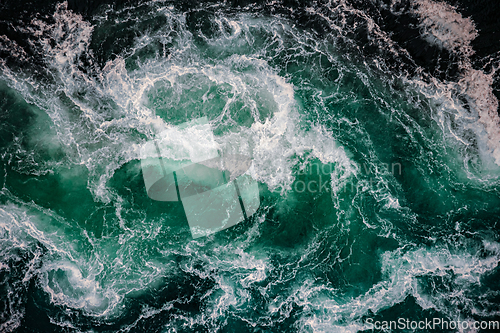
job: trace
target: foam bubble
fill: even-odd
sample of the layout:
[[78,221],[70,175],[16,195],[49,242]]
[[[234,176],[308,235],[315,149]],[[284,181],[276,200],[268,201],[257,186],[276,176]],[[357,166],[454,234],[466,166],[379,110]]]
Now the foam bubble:
[[429,0],[414,0],[414,13],[421,17],[420,25],[422,29],[421,34],[430,43],[436,44],[453,52],[462,54],[463,56],[468,57],[474,54],[471,43],[478,35],[473,21],[469,18],[464,18],[461,14],[456,11],[456,8],[444,2]]

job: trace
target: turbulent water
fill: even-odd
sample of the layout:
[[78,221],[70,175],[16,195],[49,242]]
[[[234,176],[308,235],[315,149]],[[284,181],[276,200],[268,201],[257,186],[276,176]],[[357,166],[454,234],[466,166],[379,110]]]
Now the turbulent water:
[[[0,3],[0,332],[346,332],[373,331],[369,321],[411,320],[500,321],[500,122],[498,114],[498,69],[500,65],[499,43],[479,52],[476,42],[484,33],[462,5],[427,0],[405,1],[341,1],[279,2],[126,2],[119,5],[93,2],[87,6],[71,2]],[[182,204],[149,199],[141,170],[141,146],[155,138],[151,124],[176,125],[206,116],[220,150],[252,157],[252,177],[259,185],[260,208],[243,222],[207,237],[193,239]]]

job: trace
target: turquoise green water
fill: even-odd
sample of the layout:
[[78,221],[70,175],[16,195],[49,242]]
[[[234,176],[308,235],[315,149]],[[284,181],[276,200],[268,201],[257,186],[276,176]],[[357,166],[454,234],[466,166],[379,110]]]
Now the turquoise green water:
[[[1,125],[0,224],[1,330],[27,332],[71,331],[94,332],[299,332],[371,331],[366,319],[383,320],[441,318],[452,320],[498,320],[500,243],[498,230],[500,169],[477,122],[456,94],[447,94],[446,85],[388,70],[383,58],[366,58],[342,31],[319,35],[282,16],[235,12],[221,5],[191,12],[158,2],[119,10],[104,9],[89,22],[62,7],[55,12],[52,26],[33,23],[49,74],[45,80],[3,63],[0,90]],[[154,137],[150,123],[161,120],[168,125],[177,125],[206,115],[221,150],[253,157],[252,177],[259,183],[260,206],[257,212],[240,224],[204,238],[193,239],[181,203],[152,201],[147,195],[141,169],[140,148]]]

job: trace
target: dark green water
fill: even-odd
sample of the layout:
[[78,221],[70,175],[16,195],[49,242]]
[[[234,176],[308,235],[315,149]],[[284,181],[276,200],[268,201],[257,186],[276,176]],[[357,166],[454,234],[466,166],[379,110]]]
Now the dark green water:
[[[457,72],[438,75],[400,45],[370,17],[368,2],[366,13],[347,3],[292,5],[285,3],[241,5],[157,2],[119,6],[102,5],[84,17],[60,3],[46,16],[32,19],[19,30],[28,35],[31,53],[23,51],[24,43],[2,36],[0,70],[0,332],[345,332],[372,331],[369,321],[442,319],[452,321],[500,321],[500,165],[500,130],[491,75],[472,66],[467,51],[475,31],[459,30],[471,22],[449,7],[439,7],[440,17],[425,0],[410,13],[421,26],[422,39],[451,57],[446,64]],[[259,183],[260,206],[256,213],[238,225],[203,238],[193,238],[181,203],[152,201],[147,195],[141,170],[140,149],[154,137],[150,124],[176,125],[205,116],[209,120],[218,146],[224,151],[253,157],[252,178]],[[397,5],[383,7],[399,16]],[[410,328],[402,331],[428,332],[433,330]]]

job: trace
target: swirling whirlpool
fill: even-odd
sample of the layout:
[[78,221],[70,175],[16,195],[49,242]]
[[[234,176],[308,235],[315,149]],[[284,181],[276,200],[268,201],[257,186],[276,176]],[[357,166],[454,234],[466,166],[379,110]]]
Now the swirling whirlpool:
[[[498,114],[500,42],[484,44],[480,10],[465,1],[401,0],[259,1],[161,1],[9,2],[0,5],[0,332],[372,332],[372,322],[432,319],[467,322],[500,320],[500,120]],[[182,203],[152,200],[145,189],[140,149],[155,138],[154,126],[173,128],[199,118],[206,119],[213,134],[213,145],[225,153],[252,158],[247,177],[258,185],[258,209],[238,224],[204,237],[193,238]],[[175,137],[178,145],[206,140],[205,132],[185,127],[183,136]],[[179,159],[177,149],[166,150],[164,158]],[[410,327],[407,331],[428,332]]]

